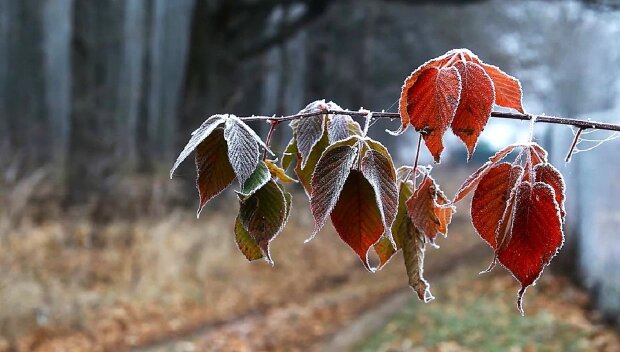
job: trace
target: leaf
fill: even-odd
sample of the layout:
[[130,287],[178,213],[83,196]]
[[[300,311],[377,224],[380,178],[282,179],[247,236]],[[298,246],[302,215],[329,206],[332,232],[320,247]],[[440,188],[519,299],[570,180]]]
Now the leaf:
[[509,154],[517,147],[520,145],[514,144],[508,146],[489,158],[489,161],[484,164],[464,181],[457,191],[452,203],[456,203],[461,200],[472,190],[477,186],[483,176],[485,176],[490,169]]
[[495,93],[493,83],[481,66],[473,62],[465,62],[461,61],[454,64],[459,72],[462,84],[462,90],[458,107],[451,125],[453,133],[460,138],[466,146],[468,151],[468,161],[474,152],[477,142],[479,136],[483,130],[490,116],[495,98]]
[[430,68],[421,73],[416,82],[406,93],[405,98],[407,102],[406,111],[414,128],[422,134],[426,145],[437,163],[440,159],[440,155],[443,149],[443,135],[452,122],[458,106],[461,93],[461,81],[457,68]]
[[172,178],[175,170],[177,169],[181,162],[185,160],[194,149],[214,131],[218,126],[224,122],[227,115],[213,115],[203,122],[203,124],[196,130],[192,134],[190,139],[188,143],[178,157],[175,162],[170,172],[170,178]]
[[348,115],[334,114],[336,115],[329,115],[327,126],[327,130],[330,144],[338,141],[343,140],[353,135],[362,135],[362,131],[360,125],[355,121]]
[[196,184],[199,194],[199,199],[198,216],[207,202],[227,188],[235,180],[235,173],[228,159],[227,152],[227,144],[224,138],[224,133],[222,128],[215,128],[196,148],[195,160],[197,172],[197,179]]
[[562,221],[564,220],[566,214],[565,207],[565,184],[563,179],[559,171],[554,167],[551,164],[545,163],[537,165],[534,169],[535,177],[535,181],[544,183],[548,185],[552,188],[554,192],[554,196],[559,208]]
[[373,188],[360,171],[356,170],[351,170],[343,186],[331,215],[332,222],[337,232],[344,242],[348,244],[358,255],[368,270],[372,271],[368,261],[368,249],[379,240],[384,230],[380,212],[376,202]]
[[228,157],[240,184],[243,185],[257,167],[259,160],[259,149],[257,141],[253,137],[240,123],[232,119],[228,119],[225,126],[224,137],[228,145]]
[[[313,148],[321,139],[324,133],[325,119],[325,114],[320,114],[320,115],[301,118],[290,124],[293,127],[297,144],[298,151],[301,157],[301,167],[304,168],[308,158]],[[300,114],[325,111],[329,108],[323,99],[309,104],[299,112]]]
[[315,146],[307,159],[305,166],[302,168],[300,160],[301,160],[301,156],[297,153],[297,162],[295,168],[295,173],[298,179],[301,183],[309,197],[312,192],[312,186],[311,182],[313,174],[317,164],[323,153],[327,148],[330,145],[328,139],[327,133],[324,133],[322,138]]
[[428,61],[419,67],[405,80],[399,102],[399,111],[401,118],[401,127],[396,133],[400,135],[410,124],[424,136],[425,144],[438,163],[443,146],[442,138],[449,125],[452,130],[467,146],[469,159],[473,154],[478,138],[485,126],[492,110],[493,104],[515,109],[523,113],[521,85],[517,79],[508,75],[495,66],[485,64],[468,49],[454,49],[441,56]]
[[272,176],[277,178],[281,181],[287,183],[293,182],[297,182],[298,181],[290,177],[286,174],[284,169],[280,168],[273,160],[265,160],[264,162]]
[[481,179],[475,190],[471,205],[471,217],[473,225],[480,237],[484,240],[495,250],[498,248],[497,237],[499,226],[506,210],[510,206],[511,198],[511,193],[516,189],[519,176],[524,171],[518,166],[513,167],[510,163],[502,163],[492,167]]
[[408,235],[409,228],[403,225],[404,222],[411,222],[411,221],[407,213],[406,202],[411,196],[413,192],[413,186],[411,182],[404,182],[400,182],[398,201],[398,207],[395,219],[392,225],[391,229],[393,237],[393,241],[396,246],[395,249],[391,240],[384,235],[374,247],[380,261],[380,264],[377,270],[381,269],[391,258],[397,251],[401,249],[404,236]]
[[387,158],[383,153],[370,149],[364,156],[361,163],[361,170],[364,176],[369,182],[373,188],[377,204],[379,208],[383,225],[386,230],[385,235],[388,239],[392,239],[392,234],[391,227],[397,213],[398,201],[398,191],[396,187],[396,174],[393,163],[391,158]]
[[282,159],[282,167],[285,171],[288,170],[288,169],[290,165],[297,157],[298,152],[295,138],[292,138],[289,142],[283,154]]
[[245,196],[249,196],[264,185],[271,179],[271,175],[268,168],[264,162],[259,162],[255,170],[244,183],[240,193]]
[[412,222],[403,222],[401,226],[406,227],[402,231],[408,235],[404,235],[403,244],[403,255],[406,269],[409,280],[409,285],[423,302],[427,303],[434,299],[430,291],[430,286],[423,276],[424,257],[425,247],[425,239],[423,234],[415,228]]
[[269,251],[269,244],[272,239],[276,237],[283,227],[286,220],[287,212],[287,201],[283,192],[277,184],[271,180],[249,197],[241,199],[241,204],[239,213],[243,225],[250,235],[256,242],[266,259],[272,263]]
[[522,113],[525,112],[522,105],[522,92],[521,85],[518,79],[507,74],[496,66],[487,64],[480,62],[481,65],[493,82],[495,89],[495,104],[503,107],[512,108]]
[[257,260],[264,257],[262,252],[260,248],[256,242],[245,228],[241,220],[240,216],[237,216],[234,229],[236,242],[239,249],[249,261]]
[[519,311],[523,314],[523,296],[528,286],[534,284],[544,269],[562,246],[564,239],[559,212],[553,189],[548,185],[538,181],[532,185],[530,182],[522,182],[517,190],[513,225],[509,243],[498,251],[498,259],[521,283],[521,289],[519,290],[517,303]]
[[407,201],[407,210],[410,218],[417,229],[425,235],[431,243],[434,243],[437,233],[447,236],[447,225],[450,223],[452,215],[455,211],[453,207],[448,205],[449,202],[447,198],[435,182],[430,176],[426,176],[423,180],[420,186]]
[[310,202],[311,208],[315,221],[314,229],[311,236],[307,241],[312,239],[320,230],[324,224],[327,217],[332,211],[338,199],[340,193],[350,172],[358,151],[354,144],[357,143],[357,138],[351,136],[349,139],[330,145],[325,151],[321,157],[316,167],[312,176],[312,192],[310,196]]

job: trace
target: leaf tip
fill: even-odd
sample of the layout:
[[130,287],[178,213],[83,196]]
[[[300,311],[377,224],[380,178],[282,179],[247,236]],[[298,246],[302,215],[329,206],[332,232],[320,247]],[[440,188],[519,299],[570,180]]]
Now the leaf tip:
[[523,305],[523,300],[524,294],[527,288],[528,287],[524,285],[523,284],[518,292],[517,299],[517,307],[521,315],[521,316],[525,316]]

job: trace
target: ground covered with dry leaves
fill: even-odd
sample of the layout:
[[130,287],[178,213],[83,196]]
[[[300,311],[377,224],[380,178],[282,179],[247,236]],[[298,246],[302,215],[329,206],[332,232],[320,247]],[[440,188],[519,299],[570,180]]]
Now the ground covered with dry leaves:
[[[426,276],[437,299],[429,304],[420,303],[406,286],[407,280],[400,254],[375,275],[367,272],[356,255],[338,239],[332,227],[328,225],[311,243],[303,244],[312,229],[313,222],[303,196],[299,193],[289,224],[273,243],[272,251],[275,268],[262,261],[249,264],[236,248],[232,232],[233,220],[226,208],[236,206],[233,196],[205,212],[198,221],[190,211],[178,211],[160,219],[98,225],[71,219],[34,225],[25,224],[4,238],[0,251],[0,351],[287,351],[360,350],[364,351],[559,350],[620,350],[617,334],[600,324],[588,307],[588,297],[563,279],[546,274],[540,284],[528,290],[526,297],[526,317],[521,317],[515,307],[517,283],[498,267],[495,274],[480,277],[476,274],[490,260],[491,252],[475,235],[465,215],[467,210],[460,210],[451,227],[449,238],[440,240],[441,249],[428,248]],[[395,316],[375,313],[400,294],[408,298],[391,309]],[[332,343],[346,334],[346,343]],[[364,324],[363,316],[374,324]]]

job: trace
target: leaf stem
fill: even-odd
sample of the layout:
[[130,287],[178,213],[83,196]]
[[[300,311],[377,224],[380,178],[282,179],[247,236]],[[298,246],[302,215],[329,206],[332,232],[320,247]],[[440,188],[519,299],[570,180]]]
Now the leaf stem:
[[[274,131],[281,121],[282,120],[280,120],[276,118],[272,118],[274,119],[269,119],[267,120],[270,126],[266,139],[266,141],[265,145],[269,148],[271,143],[272,137]],[[267,153],[267,149],[266,148],[263,152],[262,159],[264,162],[266,159]]]
[[413,167],[413,190],[415,191],[417,188],[416,175],[419,159],[420,152],[422,140],[422,134],[418,132],[419,137],[418,140],[416,153],[414,162]]

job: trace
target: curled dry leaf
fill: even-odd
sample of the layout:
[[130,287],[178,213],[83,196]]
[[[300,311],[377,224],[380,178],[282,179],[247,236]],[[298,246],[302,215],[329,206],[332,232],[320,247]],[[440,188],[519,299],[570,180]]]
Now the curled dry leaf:
[[402,249],[405,265],[409,280],[409,284],[421,300],[428,302],[433,298],[430,292],[430,286],[423,276],[424,257],[426,238],[416,229],[408,215],[406,203],[413,193],[413,185],[411,181],[400,181],[398,212],[392,226],[392,232],[396,248],[387,237],[383,237],[373,246],[380,260],[380,265],[377,270],[382,268],[396,253]]
[[374,191],[371,185],[361,172],[357,170],[351,170],[343,186],[331,215],[332,222],[337,232],[344,242],[348,244],[358,255],[367,269],[372,271],[368,259],[368,249],[379,240],[384,230],[381,214],[376,201]]
[[297,182],[297,181],[286,174],[285,170],[277,165],[274,160],[265,160],[264,162],[272,176],[277,178],[281,181],[286,183]]
[[431,177],[427,175],[423,180],[420,186],[407,201],[407,208],[408,214],[416,228],[428,238],[430,243],[434,243],[437,233],[447,236],[447,227],[450,222],[455,209],[450,205],[448,199]]
[[478,139],[488,120],[494,103],[523,112],[521,87],[519,81],[494,66],[483,63],[477,56],[467,49],[455,49],[418,67],[404,82],[399,103],[399,110],[401,117],[401,126],[399,132],[403,132],[410,124],[424,136],[425,144],[438,163],[443,147],[442,136],[450,125],[452,130],[465,144],[468,150],[468,158],[472,155]]

